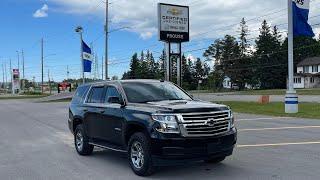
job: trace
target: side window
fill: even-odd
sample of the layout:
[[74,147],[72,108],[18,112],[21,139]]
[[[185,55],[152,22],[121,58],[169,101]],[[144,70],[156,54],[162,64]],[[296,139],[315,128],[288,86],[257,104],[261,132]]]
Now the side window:
[[104,87],[93,87],[91,90],[87,100],[87,103],[102,103],[102,99],[104,90]]
[[85,94],[87,90],[87,86],[81,86],[83,87],[79,87],[76,92],[72,100],[72,103],[79,103],[83,100],[84,94]]
[[121,96],[118,91],[115,87],[110,86],[108,87],[107,88],[106,94],[104,102],[106,103],[110,103],[110,98],[113,97],[119,97],[117,98],[121,99]]

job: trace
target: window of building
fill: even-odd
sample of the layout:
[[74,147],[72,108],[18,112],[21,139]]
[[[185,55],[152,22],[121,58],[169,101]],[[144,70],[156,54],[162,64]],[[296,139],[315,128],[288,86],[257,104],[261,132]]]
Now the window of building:
[[305,73],[309,73],[309,66],[304,66],[303,69],[304,74]]
[[301,84],[301,78],[300,77],[298,78],[294,78],[294,83],[299,84]]
[[318,65],[314,65],[313,67],[312,65],[312,72],[318,72]]
[[315,81],[314,77],[311,77],[310,79],[310,83],[314,83]]

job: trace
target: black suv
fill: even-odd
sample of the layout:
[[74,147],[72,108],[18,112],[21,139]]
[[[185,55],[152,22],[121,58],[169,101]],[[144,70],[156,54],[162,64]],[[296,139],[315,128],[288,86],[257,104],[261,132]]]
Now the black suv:
[[84,85],[78,88],[72,100],[69,111],[69,127],[74,136],[74,140],[76,151],[81,155],[91,155],[95,146],[121,152],[127,153],[131,168],[138,175],[143,176],[150,175],[153,171],[155,166],[169,165],[169,163],[183,163],[187,161],[196,161],[203,160],[207,162],[217,163],[223,161],[225,157],[231,155],[237,139],[237,131],[234,125],[234,119],[232,113],[228,106],[195,100],[183,90],[174,84],[169,82],[154,80],[126,80],[122,81],[108,81]]

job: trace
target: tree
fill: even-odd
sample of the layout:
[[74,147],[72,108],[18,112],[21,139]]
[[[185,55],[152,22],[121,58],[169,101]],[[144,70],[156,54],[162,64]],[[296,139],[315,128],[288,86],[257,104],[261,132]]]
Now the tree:
[[226,35],[223,41],[223,45],[222,58],[220,63],[221,69],[225,74],[227,76],[231,79],[232,85],[235,83],[239,83],[239,82],[241,79],[241,75],[239,72],[240,69],[241,71],[241,67],[242,65],[239,60],[240,54],[240,48],[237,41],[235,37],[228,35]]
[[265,89],[269,89],[273,87],[272,82],[272,80],[274,77],[272,70],[273,67],[270,67],[272,59],[271,55],[274,53],[274,37],[271,32],[271,28],[268,24],[266,20],[264,20],[260,29],[260,34],[256,41],[256,51],[254,55],[254,59],[253,59],[255,63],[253,68],[256,73],[255,72],[255,77],[259,82],[261,86],[261,88]]
[[250,57],[252,53],[249,49],[250,46],[247,40],[247,36],[249,35],[249,30],[246,22],[244,18],[243,17],[240,23],[240,38],[239,36],[240,41],[239,45],[240,53],[240,58],[236,61],[235,61],[237,69],[235,70],[237,75],[235,79],[235,80],[239,87],[239,90],[244,89],[246,84],[247,83],[252,82],[252,78],[254,73],[251,68],[245,68],[253,63],[252,62]]
[[131,79],[136,79],[139,75],[138,73],[140,68],[139,61],[137,53],[135,53],[132,57],[130,67],[130,71],[128,73],[128,78]]

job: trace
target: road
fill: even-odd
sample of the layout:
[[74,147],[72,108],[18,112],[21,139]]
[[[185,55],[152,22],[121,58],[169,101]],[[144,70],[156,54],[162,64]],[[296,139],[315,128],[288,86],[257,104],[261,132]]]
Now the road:
[[[227,93],[228,94],[218,93],[219,94],[213,93],[195,93],[193,94],[194,98],[195,98],[207,101],[214,101],[218,102],[225,101],[233,101],[252,102],[258,102],[258,101],[261,96],[259,95],[238,95]],[[299,102],[312,102],[319,103],[320,101],[320,96],[318,95],[299,95]],[[283,95],[271,95],[270,98],[270,102],[284,102],[285,98],[285,96]]]
[[29,101],[15,100],[8,101],[2,100],[0,104],[0,179],[11,180],[17,180],[21,179],[32,180],[50,179],[55,180],[73,180],[106,179],[110,180],[117,179],[125,180],[146,179],[199,179],[203,180],[208,179],[300,179],[319,179],[320,155],[320,120],[316,120],[289,118],[282,118],[241,114],[236,114],[239,133],[238,146],[232,156],[227,158],[223,163],[214,165],[202,163],[197,163],[181,166],[159,168],[156,174],[148,178],[142,178],[134,175],[129,166],[125,155],[100,149],[96,150],[92,156],[86,157],[79,157],[73,148],[73,138],[67,127],[67,103],[33,103]]

